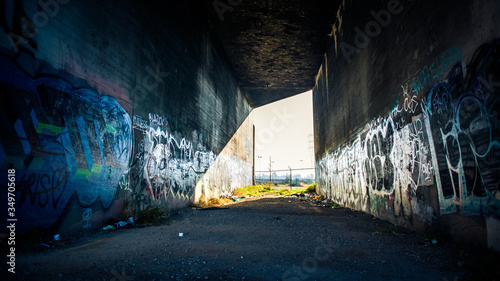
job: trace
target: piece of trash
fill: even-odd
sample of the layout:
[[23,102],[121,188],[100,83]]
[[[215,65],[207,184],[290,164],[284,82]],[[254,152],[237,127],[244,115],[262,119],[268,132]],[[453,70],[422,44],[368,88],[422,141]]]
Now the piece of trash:
[[278,220],[282,219],[278,216],[276,217],[273,218],[277,220]]
[[110,230],[115,230],[115,227],[111,225],[109,225],[104,227],[101,229],[105,231]]
[[59,234],[55,234],[53,237],[55,241],[58,241],[60,239],[60,235]]
[[50,245],[43,243],[41,243],[41,245],[46,247],[50,248]]
[[130,217],[129,220],[130,223],[134,224],[134,218],[132,217]]
[[183,233],[179,233],[179,237],[183,237]]
[[437,244],[437,240],[435,239],[434,238],[431,242],[433,243],[431,244],[435,244],[433,245]]
[[116,223],[117,227],[122,227],[128,224],[128,223],[124,221],[119,221],[121,222]]

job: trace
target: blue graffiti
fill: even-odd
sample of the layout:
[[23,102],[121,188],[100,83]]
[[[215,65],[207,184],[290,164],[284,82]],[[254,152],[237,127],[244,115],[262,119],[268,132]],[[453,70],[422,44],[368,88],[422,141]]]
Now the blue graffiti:
[[428,86],[431,86],[431,74],[433,80],[441,77],[448,70],[450,66],[460,61],[462,55],[462,51],[458,51],[457,47],[453,46],[443,52],[439,58],[429,67],[426,64],[419,73],[415,81],[411,82],[411,87],[412,91],[416,96]]
[[[10,168],[16,169],[18,208],[18,216],[22,216],[23,220],[19,225],[20,231],[36,226],[48,227],[56,221],[72,196],[77,195],[79,204],[83,207],[87,207],[95,203],[99,197],[103,208],[109,208],[114,200],[119,180],[128,168],[132,150],[132,123],[128,114],[113,97],[101,96],[91,89],[73,87],[68,81],[55,77],[44,76],[33,78],[26,74],[8,58],[0,57],[0,88],[3,92],[0,119],[2,131],[0,133],[0,169],[4,171]],[[0,185],[6,185],[5,178],[1,178]]]
[[[432,77],[434,79],[440,78],[441,76],[445,74],[449,67],[455,63],[460,62],[462,54],[463,53],[456,48],[458,47],[453,46],[448,49],[448,50],[444,51],[440,57],[430,66]],[[427,66],[424,67],[427,68]]]
[[454,212],[458,210],[465,213],[500,213],[500,157],[500,119],[498,115],[500,111],[499,82],[500,74],[500,39],[490,45],[486,45],[479,48],[469,65],[465,77],[461,62],[457,63],[448,74],[445,80],[434,85],[422,102],[422,109],[426,117],[427,124],[431,129],[434,145],[435,165],[438,171],[436,175],[442,212]]

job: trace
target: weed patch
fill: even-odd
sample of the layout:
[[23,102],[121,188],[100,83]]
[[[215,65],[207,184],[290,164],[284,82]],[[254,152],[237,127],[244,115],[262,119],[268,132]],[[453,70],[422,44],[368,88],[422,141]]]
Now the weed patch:
[[213,207],[221,206],[231,202],[233,202],[233,200],[226,198],[221,197],[219,198],[212,197],[207,200],[205,196],[203,194],[200,198],[200,199],[197,204],[193,204],[192,207],[202,208]]
[[316,184],[314,181],[313,183],[309,185],[305,191],[307,193],[316,193]]
[[142,224],[147,224],[149,223],[155,225],[160,225],[164,219],[170,218],[169,217],[169,213],[163,209],[159,207],[151,205],[149,205],[143,210],[138,212],[137,217],[137,223]]
[[244,197],[256,196],[260,196],[261,195],[261,191],[265,192],[266,189],[261,185],[249,185],[244,187],[235,189],[233,192],[233,196]]
[[293,194],[297,194],[310,192],[315,192],[315,183],[312,188],[310,185],[307,189],[295,189],[291,190],[287,188],[273,189],[271,185],[251,185],[240,188],[234,189],[233,196],[243,197],[258,196],[266,194],[274,194],[277,196],[289,196]]

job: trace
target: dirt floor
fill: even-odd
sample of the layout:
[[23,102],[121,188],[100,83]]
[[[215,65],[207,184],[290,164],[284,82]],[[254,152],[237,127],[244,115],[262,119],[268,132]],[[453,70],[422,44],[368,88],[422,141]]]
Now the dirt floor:
[[226,205],[228,209],[200,210],[189,208],[174,214],[168,224],[163,225],[94,233],[72,241],[71,245],[45,250],[41,252],[23,252],[18,255],[15,275],[3,271],[1,275],[18,280],[221,280],[494,280],[500,280],[498,269],[498,255],[489,251],[474,251],[442,239],[414,234],[366,214],[348,209],[317,206],[300,197],[267,197],[256,199],[246,199],[234,204]]

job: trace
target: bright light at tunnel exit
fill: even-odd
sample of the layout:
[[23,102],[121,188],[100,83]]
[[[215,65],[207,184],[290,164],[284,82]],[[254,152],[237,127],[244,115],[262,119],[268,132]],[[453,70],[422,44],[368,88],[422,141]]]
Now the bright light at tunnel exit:
[[314,180],[314,162],[313,119],[312,90],[304,93],[257,108],[253,111],[255,130],[255,173],[256,177],[269,175],[269,168],[278,175],[284,175],[288,169],[292,169],[292,175],[300,174],[302,178],[312,176]]

